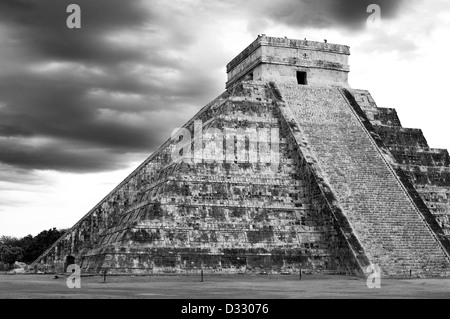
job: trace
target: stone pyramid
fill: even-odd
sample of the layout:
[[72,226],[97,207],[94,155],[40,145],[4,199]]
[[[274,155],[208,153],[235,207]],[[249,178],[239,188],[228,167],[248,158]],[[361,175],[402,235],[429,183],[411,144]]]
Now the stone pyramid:
[[378,108],[369,92],[350,88],[348,84],[348,46],[302,40],[269,37],[262,35],[227,65],[228,80],[225,92],[201,110],[39,258],[35,262],[36,267],[51,271],[63,271],[68,264],[76,263],[87,273],[109,272],[119,274],[184,273],[203,271],[217,273],[294,273],[302,269],[306,272],[365,275],[369,266],[378,266],[384,276],[448,276],[450,272],[450,158],[447,150],[430,149],[421,130],[402,127],[394,109]]

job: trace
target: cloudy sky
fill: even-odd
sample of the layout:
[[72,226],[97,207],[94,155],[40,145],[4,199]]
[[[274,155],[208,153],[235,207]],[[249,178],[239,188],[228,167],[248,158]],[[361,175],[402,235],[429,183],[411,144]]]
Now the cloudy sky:
[[[258,34],[330,42],[351,45],[351,63],[350,83],[353,88],[368,89],[380,107],[396,107],[404,126],[422,128],[431,147],[450,149],[449,100],[447,96],[450,71],[448,60],[450,27],[450,3],[446,0],[382,0],[277,0],[133,0],[0,0],[0,235],[24,236],[54,227],[67,228],[74,224],[171,135],[173,129],[180,126],[206,104],[224,91],[226,78],[225,65],[256,38]],[[81,7],[81,29],[67,29],[67,8],[73,2]],[[381,22],[378,28],[368,26],[366,8],[373,3],[381,7]]]

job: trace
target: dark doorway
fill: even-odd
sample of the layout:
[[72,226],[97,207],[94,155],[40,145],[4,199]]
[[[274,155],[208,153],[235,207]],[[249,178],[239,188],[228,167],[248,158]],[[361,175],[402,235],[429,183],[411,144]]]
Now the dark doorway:
[[301,71],[297,71],[297,83],[300,85],[307,85],[307,72]]
[[68,266],[75,264],[75,257],[71,256],[67,256],[66,259],[64,270],[66,271]]

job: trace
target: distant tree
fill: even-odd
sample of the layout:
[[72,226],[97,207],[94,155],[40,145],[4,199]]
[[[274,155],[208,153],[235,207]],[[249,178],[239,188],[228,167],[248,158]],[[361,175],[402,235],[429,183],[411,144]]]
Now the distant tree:
[[4,263],[10,265],[11,268],[17,260],[18,262],[23,256],[23,249],[19,247],[7,245],[0,245],[0,260]]
[[[11,250],[11,248],[19,248],[21,253],[22,254],[17,254],[16,259],[12,263],[13,265],[15,261],[20,261],[29,264],[33,262],[55,242],[67,231],[66,229],[58,230],[55,228],[43,231],[34,237],[31,235],[26,236],[20,239],[8,236],[0,236],[0,249],[3,249],[5,256],[9,256],[12,260],[13,253],[19,251],[15,250]],[[1,256],[0,260],[4,260]],[[9,262],[4,261],[4,262],[9,264]]]
[[32,263],[54,243],[67,231],[65,230],[58,230],[55,228],[43,231],[34,237],[34,238],[30,235],[25,237],[21,239],[21,247],[24,249],[23,262],[28,263]]
[[14,246],[18,246],[20,240],[14,237],[10,236],[1,236],[0,239],[0,245]]

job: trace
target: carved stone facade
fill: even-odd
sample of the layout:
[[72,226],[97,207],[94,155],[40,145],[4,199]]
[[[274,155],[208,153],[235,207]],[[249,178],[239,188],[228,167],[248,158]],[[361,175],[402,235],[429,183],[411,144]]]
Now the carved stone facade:
[[48,271],[63,271],[72,256],[85,272],[97,273],[107,269],[109,273],[134,274],[206,272],[222,273],[261,272],[277,273],[305,271],[321,273],[363,274],[368,265],[379,264],[385,276],[409,276],[409,271],[421,276],[445,276],[450,274],[450,203],[450,159],[447,151],[430,149],[420,130],[402,128],[395,110],[378,108],[367,91],[350,89],[347,82],[349,47],[317,42],[261,36],[228,65],[229,79],[226,92],[205,107],[185,125],[180,134],[165,143],[34,263]]

